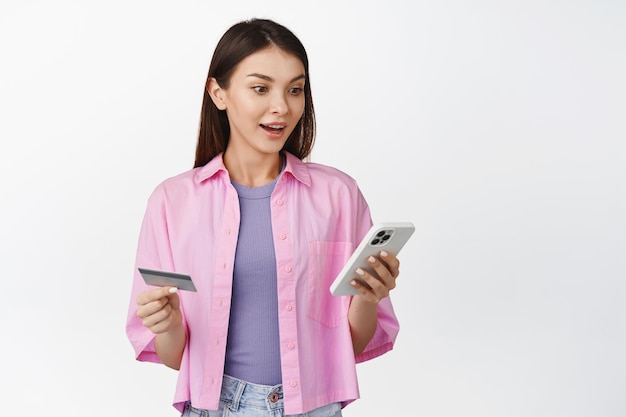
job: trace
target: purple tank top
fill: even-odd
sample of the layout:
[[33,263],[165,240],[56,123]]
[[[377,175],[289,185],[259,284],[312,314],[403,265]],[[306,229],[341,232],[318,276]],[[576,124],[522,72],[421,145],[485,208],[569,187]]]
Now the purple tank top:
[[251,188],[232,182],[239,196],[241,219],[234,266],[233,287],[226,353],[225,374],[253,383],[267,385],[274,385],[282,383],[279,339],[276,259],[272,235],[270,205],[270,198],[277,181],[263,186]]

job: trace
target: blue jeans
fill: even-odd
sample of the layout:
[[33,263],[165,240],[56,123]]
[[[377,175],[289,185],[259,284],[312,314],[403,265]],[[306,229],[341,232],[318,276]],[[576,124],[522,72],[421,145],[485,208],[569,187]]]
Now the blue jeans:
[[237,417],[342,417],[341,405],[337,403],[330,404],[316,409],[303,414],[289,415],[284,414],[283,394],[282,385],[270,386],[248,383],[224,374],[220,399],[219,409],[215,411],[197,409],[187,402],[181,417],[226,417],[230,416]]

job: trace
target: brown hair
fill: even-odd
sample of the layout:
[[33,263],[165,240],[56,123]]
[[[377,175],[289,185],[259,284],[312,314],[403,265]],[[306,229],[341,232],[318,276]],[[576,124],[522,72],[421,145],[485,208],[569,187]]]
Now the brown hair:
[[[305,108],[301,118],[286,142],[283,149],[302,159],[308,157],[312,149],[315,136],[315,118],[310,84],[308,58],[304,47],[298,38],[287,28],[273,21],[265,19],[252,19],[237,23],[228,29],[217,44],[209,69],[207,83],[212,76],[222,88],[228,88],[231,75],[239,63],[248,56],[267,47],[274,46],[299,58],[304,66],[305,74],[304,92],[305,96]],[[194,167],[203,166],[218,154],[225,151],[230,137],[229,121],[226,112],[218,109],[213,102],[205,86],[201,113],[199,133]]]

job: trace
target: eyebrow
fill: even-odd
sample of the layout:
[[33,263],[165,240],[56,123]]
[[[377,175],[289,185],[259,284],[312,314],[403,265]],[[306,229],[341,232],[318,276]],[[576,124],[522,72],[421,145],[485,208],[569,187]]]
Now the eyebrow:
[[[263,74],[257,73],[253,73],[246,75],[249,77],[256,77],[265,80],[269,82],[274,82],[275,80],[271,77]],[[291,83],[305,78],[305,74],[302,74],[295,77],[291,80],[288,82]]]

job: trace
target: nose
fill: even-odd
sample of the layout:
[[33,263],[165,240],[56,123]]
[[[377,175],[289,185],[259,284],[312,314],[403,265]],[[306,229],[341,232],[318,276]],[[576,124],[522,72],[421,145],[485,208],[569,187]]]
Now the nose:
[[286,100],[283,94],[278,93],[274,95],[271,102],[270,111],[272,114],[283,115],[287,114],[289,112],[289,108]]

